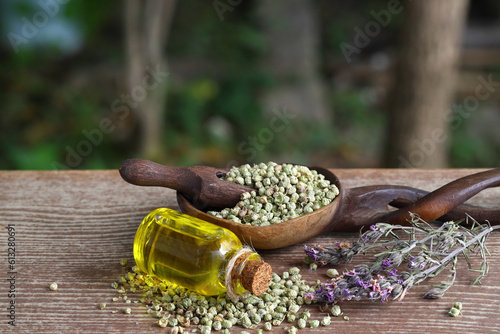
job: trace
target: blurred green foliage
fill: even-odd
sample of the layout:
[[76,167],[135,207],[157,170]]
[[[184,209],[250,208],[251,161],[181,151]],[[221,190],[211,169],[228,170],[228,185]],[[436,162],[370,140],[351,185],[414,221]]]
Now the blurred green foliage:
[[[106,168],[116,168],[122,160],[135,154],[137,129],[123,139],[116,133],[104,135],[101,143],[79,161],[73,160],[74,165],[68,165],[68,158],[87,138],[82,133],[97,128],[100,120],[110,115],[110,103],[120,94],[116,87],[90,87],[88,83],[75,84],[81,75],[95,63],[108,64],[119,71],[124,61],[122,21],[123,10],[119,4],[91,2],[75,0],[62,7],[60,15],[76,24],[84,38],[84,47],[75,54],[65,55],[56,48],[23,48],[16,54],[6,44],[1,51],[2,61],[0,67],[6,88],[0,92],[0,97],[5,106],[2,116],[0,169]],[[185,0],[179,2],[167,46],[168,59],[187,59],[204,64],[208,69],[181,82],[173,80],[168,93],[164,138],[171,164],[182,165],[204,163],[219,164],[235,158],[243,162],[247,158],[238,151],[238,143],[243,143],[260,134],[259,130],[269,125],[259,101],[259,96],[265,89],[272,89],[274,83],[261,66],[262,56],[265,51],[264,41],[255,18],[254,7],[251,2],[244,2],[234,11],[225,13],[224,22],[220,20],[210,2]],[[305,163],[317,152],[325,155],[348,144],[356,136],[343,137],[329,124],[314,124],[305,120],[289,126],[272,140],[265,150],[257,150],[255,160],[269,160],[279,157]],[[352,133],[362,134],[367,132],[352,129],[369,125],[363,122],[367,108],[353,99],[352,103],[346,103],[350,97],[335,96],[331,101],[342,122],[351,125]],[[35,2],[23,1],[15,4],[17,18],[30,17],[39,9]],[[333,38],[330,51],[336,53],[336,42]],[[353,24],[345,20],[343,27],[344,31]],[[342,32],[337,29],[335,38],[342,39]],[[330,30],[339,25],[329,25]]]
[[[58,15],[78,27],[84,44],[77,52],[64,53],[56,44],[45,47],[30,45],[16,54],[6,40],[0,48],[0,99],[2,106],[0,121],[0,169],[117,168],[122,161],[137,154],[137,136],[139,129],[132,116],[123,124],[112,119],[117,130],[103,136],[98,145],[93,145],[89,153],[68,165],[68,152],[77,150],[87,138],[83,133],[98,128],[101,121],[112,116],[111,104],[125,89],[123,84],[115,80],[124,67],[123,3],[73,0],[63,7]],[[178,2],[167,46],[168,59],[195,68],[196,72],[187,70],[184,78],[169,79],[164,141],[168,151],[168,163],[175,165],[209,164],[222,166],[228,161],[248,162],[239,145],[260,134],[269,124],[269,114],[263,111],[258,99],[264,92],[276,86],[271,77],[263,70],[262,57],[266,51],[263,37],[258,24],[253,1],[244,1],[220,20],[210,1],[184,0]],[[357,82],[341,89],[332,84],[331,64],[343,59],[338,44],[353,37],[353,27],[366,22],[372,8],[384,8],[386,1],[336,2],[317,0],[321,26],[321,71],[328,93],[333,122],[320,124],[305,119],[291,124],[273,138],[264,150],[256,150],[255,161],[279,160],[347,167],[353,166],[376,167],[383,149],[384,133],[387,121],[384,107],[370,100],[370,84]],[[493,152],[499,148],[487,144],[482,137],[466,136],[453,132],[450,154],[451,166],[470,167],[498,164]],[[391,24],[367,49],[395,44],[400,17],[395,17]],[[15,2],[11,19],[30,18],[38,9],[36,1],[23,0]],[[461,132],[475,132],[469,124],[464,124]],[[9,33],[8,26],[3,24],[0,32],[4,37]]]

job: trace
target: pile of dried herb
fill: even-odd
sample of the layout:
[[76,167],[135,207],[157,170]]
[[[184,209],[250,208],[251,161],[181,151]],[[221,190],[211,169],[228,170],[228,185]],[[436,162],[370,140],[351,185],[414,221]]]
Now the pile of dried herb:
[[[186,329],[198,329],[203,333],[209,333],[213,330],[222,333],[229,333],[229,329],[234,326],[238,326],[243,329],[256,329],[257,333],[271,330],[275,327],[280,326],[288,332],[293,333],[302,328],[311,328],[330,325],[331,319],[329,315],[317,319],[313,319],[308,309],[303,309],[304,305],[309,305],[313,303],[310,299],[305,299],[303,295],[314,291],[316,287],[311,287],[302,279],[299,268],[293,267],[280,276],[274,273],[271,284],[266,292],[259,296],[250,294],[238,300],[231,300],[226,294],[216,297],[205,297],[178,286],[168,284],[141,272],[137,267],[133,267],[132,271],[121,277],[112,285],[121,296],[113,298],[114,302],[123,301],[127,304],[131,303],[130,294],[142,296],[134,302],[147,306],[146,312],[152,315],[159,327],[172,327],[172,332],[181,333]],[[128,307],[122,311],[128,314],[132,310]],[[98,306],[103,310],[107,305],[103,303]],[[336,311],[333,316],[340,316],[341,312]]]

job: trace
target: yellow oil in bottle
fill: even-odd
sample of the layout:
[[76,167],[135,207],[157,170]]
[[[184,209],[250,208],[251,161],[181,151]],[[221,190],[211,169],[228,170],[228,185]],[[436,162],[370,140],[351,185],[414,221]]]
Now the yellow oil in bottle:
[[[219,295],[227,291],[226,268],[231,259],[244,247],[234,233],[226,229],[199,219],[165,208],[155,210],[145,217],[138,229],[135,237],[133,251],[137,266],[146,273],[154,275],[159,278],[179,285],[204,295]],[[247,291],[237,278],[231,285],[236,294],[241,294]],[[263,262],[259,255],[254,252],[246,260]]]

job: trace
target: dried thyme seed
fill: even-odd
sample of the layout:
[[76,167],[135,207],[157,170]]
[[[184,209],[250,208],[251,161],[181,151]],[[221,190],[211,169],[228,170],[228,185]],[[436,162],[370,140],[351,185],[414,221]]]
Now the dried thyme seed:
[[205,326],[203,324],[200,328],[201,332],[201,334],[210,334],[211,332],[211,328],[209,326]]
[[331,317],[329,316],[325,316],[327,317],[323,317],[320,322],[321,326],[325,326],[325,327],[330,325],[331,323]]
[[166,328],[168,324],[168,320],[166,318],[163,318],[159,319],[157,323],[159,327],[165,328],[165,326]]
[[271,331],[273,326],[272,326],[271,322],[265,322],[264,325],[264,330],[269,331]]
[[309,310],[305,310],[305,311],[298,314],[298,318],[301,319],[307,320],[309,319],[311,315],[310,316],[310,312]]
[[281,320],[277,319],[273,319],[271,323],[273,327],[274,326],[280,326],[282,322]]
[[300,310],[300,305],[296,304],[293,304],[289,306],[289,312],[291,312],[295,314]]
[[248,328],[252,327],[252,322],[248,316],[244,316],[242,319],[241,324],[244,328]]
[[257,324],[259,324],[261,321],[261,316],[258,314],[253,314],[251,317],[251,319],[252,323]]
[[331,311],[331,312],[334,317],[338,317],[342,315],[344,313],[341,310],[340,306],[338,305],[333,305]]
[[219,321],[214,321],[212,324],[212,328],[217,331],[219,331],[222,327],[221,322]]
[[460,315],[461,313],[461,311],[453,307],[452,307],[448,313],[451,317],[456,317]]
[[453,306],[448,313],[450,316],[455,317],[456,317],[462,314],[461,309],[462,311],[462,303],[460,302],[455,302]]
[[221,321],[221,327],[225,329],[228,329],[232,327],[233,325],[233,324],[230,320],[226,319],[225,319]]
[[277,224],[317,210],[331,202],[339,193],[338,188],[316,171],[303,166],[287,164],[279,165],[273,162],[251,166],[247,164],[237,167],[233,167],[222,179],[254,188],[257,190],[242,194],[240,200],[234,208],[227,208],[220,211],[209,211],[208,213],[216,217],[222,218],[249,225],[262,226]]
[[309,322],[310,328],[317,328],[319,326],[320,322],[319,320],[310,320]]
[[326,275],[330,278],[335,278],[339,276],[339,274],[337,270],[335,269],[329,269],[326,271]]

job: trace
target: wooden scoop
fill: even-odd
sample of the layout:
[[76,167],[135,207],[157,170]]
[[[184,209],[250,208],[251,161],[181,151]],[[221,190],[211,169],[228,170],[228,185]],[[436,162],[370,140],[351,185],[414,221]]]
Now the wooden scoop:
[[349,189],[344,189],[335,175],[327,169],[311,167],[323,175],[338,187],[340,192],[334,201],[318,210],[279,224],[268,226],[254,226],[237,223],[224,219],[217,218],[206,213],[194,204],[180,192],[177,193],[178,204],[183,212],[232,230],[240,239],[258,249],[275,249],[303,242],[319,234],[335,231],[342,232],[358,232],[362,227],[366,227],[379,222],[387,222],[393,224],[408,225],[409,212],[416,213],[423,219],[427,221],[439,220],[443,221],[464,219],[467,213],[481,223],[487,220],[493,225],[500,224],[500,210],[487,209],[461,204],[484,189],[500,185],[500,169],[491,170],[467,176],[456,180],[438,189],[431,193],[411,187],[384,185],[368,186]]
[[120,166],[119,170],[120,174],[124,180],[132,184],[142,186],[157,186],[166,187],[177,190],[187,196],[191,202],[195,204],[198,208],[208,208],[206,207],[219,208],[234,207],[240,199],[242,193],[251,191],[255,189],[219,179],[228,170],[205,166],[185,167],[169,167],[151,161],[140,159],[128,159]]

